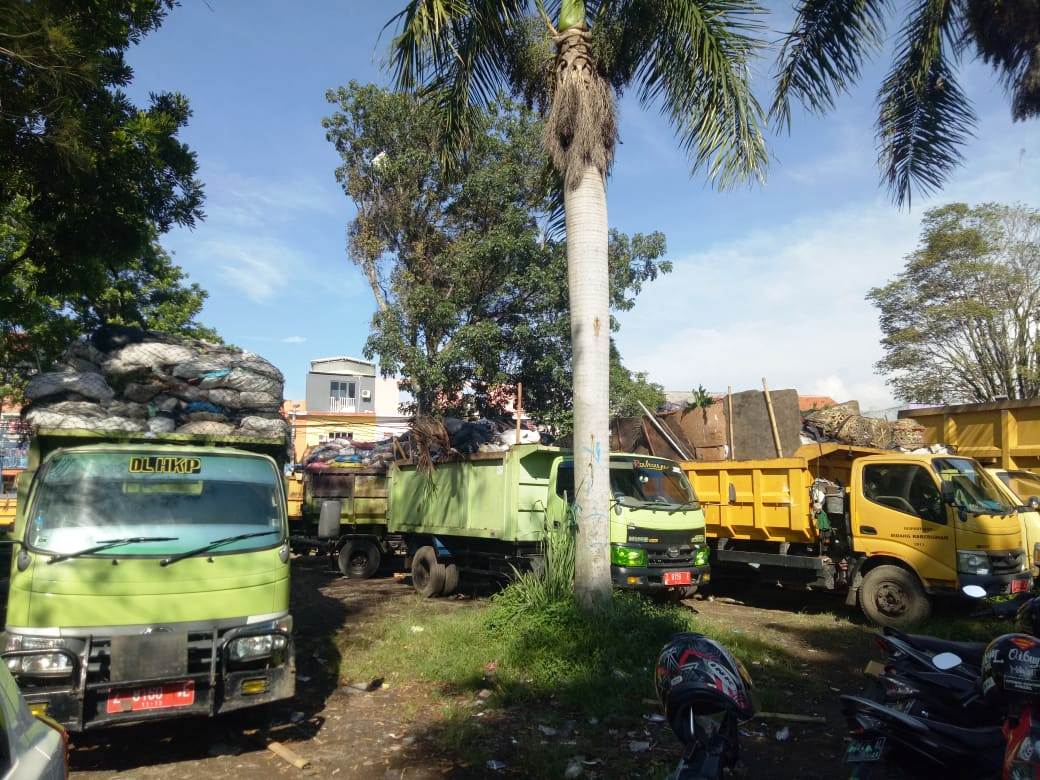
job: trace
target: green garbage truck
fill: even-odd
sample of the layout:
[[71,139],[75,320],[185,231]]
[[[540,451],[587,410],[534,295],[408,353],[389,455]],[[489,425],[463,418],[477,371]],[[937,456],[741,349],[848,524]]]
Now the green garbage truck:
[[[569,451],[533,444],[515,446],[504,452],[476,453],[465,459],[438,463],[431,472],[414,462],[394,462],[389,471],[387,531],[403,544],[415,589],[425,597],[452,594],[462,576],[508,577],[517,569],[543,566],[546,530],[568,522],[570,504],[574,496],[574,463]],[[615,587],[688,595],[710,578],[704,514],[685,475],[673,460],[642,455],[614,454],[609,457],[612,500],[609,515],[612,574]]]
[[77,731],[116,724],[186,715],[215,715],[292,697],[295,684],[294,649],[289,601],[289,553],[285,495],[280,467],[286,452],[283,440],[229,436],[53,430],[39,430],[32,441],[28,469],[20,478],[6,618],[0,651],[31,709]]

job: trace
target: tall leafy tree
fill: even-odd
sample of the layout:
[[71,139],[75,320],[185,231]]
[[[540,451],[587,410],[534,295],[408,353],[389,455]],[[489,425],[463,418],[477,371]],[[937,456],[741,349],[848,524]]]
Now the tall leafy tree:
[[958,83],[956,69],[962,54],[973,52],[998,72],[1008,92],[1014,119],[1023,120],[1040,115],[1040,2],[1036,0],[916,0],[901,6],[881,0],[797,0],[795,25],[785,38],[779,57],[776,88],[771,114],[790,126],[790,99],[795,98],[817,114],[832,110],[837,96],[847,91],[858,79],[864,61],[883,47],[889,19],[895,9],[907,9],[897,40],[894,59],[878,93],[877,144],[882,177],[898,204],[910,203],[913,190],[925,193],[936,191],[962,159],[961,149],[975,128],[976,118],[971,102]]
[[0,0],[0,208],[7,237],[0,261],[0,319],[5,343],[46,351],[54,345],[31,343],[40,333],[30,315],[38,305],[59,311],[83,310],[84,301],[99,302],[111,293],[114,279],[139,279],[142,267],[157,268],[155,239],[175,225],[192,226],[201,216],[202,191],[194,153],[176,136],[191,115],[186,99],[175,93],[153,94],[146,109],[133,105],[123,91],[133,76],[124,56],[128,48],[160,25],[173,0],[99,0],[87,3],[70,0]]
[[634,86],[644,106],[660,108],[674,126],[680,146],[688,152],[693,167],[723,186],[763,172],[767,159],[762,131],[763,113],[749,88],[749,62],[756,49],[758,4],[746,0],[557,0],[411,0],[391,23],[398,30],[392,45],[392,65],[399,88],[419,90],[438,111],[448,164],[476,142],[475,107],[487,106],[502,88],[524,97],[546,113],[545,149],[563,183],[570,296],[576,487],[575,513],[578,530],[575,588],[581,602],[590,607],[606,603],[610,593],[608,448],[609,376],[609,303],[608,236],[605,187],[617,134],[614,96]]
[[903,401],[933,403],[993,401],[998,398],[1022,399],[1040,397],[1040,211],[1022,206],[984,204],[974,207],[958,202],[925,213],[919,248],[907,257],[905,269],[888,284],[871,290],[868,297],[879,309],[885,356],[878,366]]
[[[570,351],[566,254],[564,244],[544,232],[550,207],[541,141],[542,122],[530,111],[505,99],[477,113],[478,138],[458,165],[441,166],[438,111],[412,96],[354,82],[327,95],[337,110],[323,123],[343,162],[336,175],[357,210],[348,227],[348,254],[368,279],[377,308],[365,353],[378,358],[383,372],[401,373],[419,411],[436,412],[456,410],[464,393],[482,412],[497,412],[513,396],[504,390],[523,382],[526,410],[565,429],[570,422]],[[609,242],[611,309],[628,310],[645,282],[670,269],[662,233],[628,236],[614,231]],[[642,386],[617,363],[628,386]]]

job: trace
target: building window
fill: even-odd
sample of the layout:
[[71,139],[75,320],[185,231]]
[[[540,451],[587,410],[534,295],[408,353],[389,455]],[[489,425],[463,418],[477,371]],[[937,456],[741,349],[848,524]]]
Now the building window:
[[343,381],[331,381],[330,396],[339,400],[356,399],[356,383]]

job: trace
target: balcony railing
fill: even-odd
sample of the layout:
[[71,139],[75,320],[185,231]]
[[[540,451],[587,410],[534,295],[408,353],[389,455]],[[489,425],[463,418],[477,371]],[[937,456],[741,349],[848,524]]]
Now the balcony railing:
[[330,397],[329,411],[336,413],[357,413],[357,403],[355,398],[348,398]]

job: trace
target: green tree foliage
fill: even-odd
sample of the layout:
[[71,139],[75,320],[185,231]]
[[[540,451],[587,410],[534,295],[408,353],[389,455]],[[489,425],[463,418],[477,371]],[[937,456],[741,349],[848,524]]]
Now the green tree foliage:
[[[909,203],[913,189],[926,193],[938,189],[962,158],[961,150],[977,123],[970,100],[958,84],[956,70],[960,56],[970,51],[997,70],[1010,97],[1013,119],[1022,120],[1040,115],[1040,4],[1033,0],[919,0],[910,4],[897,39],[892,63],[878,93],[877,144],[883,179],[898,203]],[[885,47],[888,16],[904,6],[878,0],[799,0],[795,1],[796,21],[783,43],[778,64],[777,85],[771,115],[790,125],[790,97],[798,99],[810,110],[821,113],[834,108],[837,97],[856,83],[865,60]]]
[[656,409],[665,402],[664,388],[659,384],[650,382],[646,372],[631,372],[623,366],[619,352],[612,340],[611,347],[610,380],[610,414],[612,418],[619,417],[641,416],[643,412],[639,405],[640,402],[652,411]]
[[983,204],[976,207],[957,202],[925,213],[919,248],[907,257],[905,269],[885,286],[872,289],[867,296],[879,309],[885,356],[878,365],[900,399],[910,402],[938,403],[991,401],[998,398],[1022,399],[1040,397],[1040,211],[1019,205]]
[[[464,389],[471,390],[480,411],[492,411],[507,399],[500,391],[523,381],[526,409],[558,423],[567,424],[570,398],[570,333],[565,245],[545,235],[546,221],[553,207],[546,181],[540,122],[531,111],[505,100],[474,117],[481,127],[461,166],[442,167],[436,111],[413,97],[353,83],[327,94],[337,109],[323,124],[343,160],[336,176],[358,211],[348,227],[348,254],[368,278],[377,307],[365,354],[378,358],[384,373],[402,373],[421,411],[444,411],[457,405]],[[612,309],[630,310],[643,284],[670,269],[662,233],[627,235],[614,231],[609,242]],[[637,383],[619,365],[629,384]]]
[[43,337],[38,316],[46,308],[69,315],[68,325],[78,322],[71,313],[89,310],[98,315],[112,305],[112,287],[141,281],[140,296],[147,298],[171,281],[169,259],[160,260],[155,238],[176,225],[191,226],[201,217],[202,187],[196,176],[196,157],[176,136],[191,115],[186,99],[175,93],[153,94],[147,109],[134,106],[122,91],[133,77],[124,55],[128,47],[159,26],[173,4],[172,0],[99,0],[90,4],[68,0],[0,0],[0,211],[5,228],[0,264],[0,316],[5,359],[11,352],[52,353],[59,330],[48,327]]

